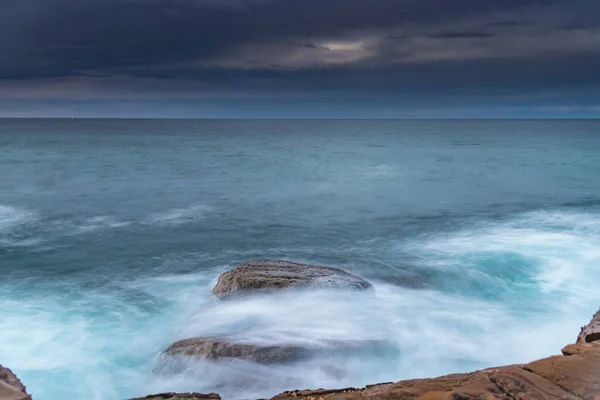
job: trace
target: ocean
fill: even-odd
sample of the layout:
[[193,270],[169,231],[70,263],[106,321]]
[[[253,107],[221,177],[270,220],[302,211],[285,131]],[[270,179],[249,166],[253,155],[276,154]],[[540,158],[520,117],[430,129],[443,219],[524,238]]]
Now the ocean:
[[[571,343],[600,304],[597,281],[600,276],[600,121],[458,120],[439,121],[179,120],[22,120],[0,120],[0,363],[16,371],[36,400],[112,400],[170,391],[219,392],[226,400],[266,398],[287,389],[336,388],[440,375],[526,361],[558,353],[564,344]],[[364,293],[310,290],[220,302],[210,293],[220,273],[244,262],[265,257],[337,267],[370,280],[376,290]],[[255,365],[237,360],[197,361],[172,369],[159,354],[177,339],[222,335],[252,343],[281,343],[327,347],[330,342],[384,343],[384,351],[329,352],[308,361],[281,366]]]

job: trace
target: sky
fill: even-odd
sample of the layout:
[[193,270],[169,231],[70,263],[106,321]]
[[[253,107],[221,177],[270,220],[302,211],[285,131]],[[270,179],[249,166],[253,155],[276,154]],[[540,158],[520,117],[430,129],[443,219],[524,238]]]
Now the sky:
[[0,117],[160,117],[185,118],[600,118],[600,1],[596,0],[2,0],[0,19]]

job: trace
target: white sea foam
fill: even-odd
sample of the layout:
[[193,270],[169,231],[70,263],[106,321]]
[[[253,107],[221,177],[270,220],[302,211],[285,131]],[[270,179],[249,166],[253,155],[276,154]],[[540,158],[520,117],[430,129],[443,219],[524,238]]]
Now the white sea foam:
[[202,205],[193,205],[186,208],[181,208],[166,210],[168,211],[152,214],[142,222],[149,224],[164,225],[179,225],[197,221],[205,217],[206,213],[209,211],[209,207]]
[[72,234],[83,234],[93,232],[95,232],[106,229],[114,229],[126,227],[133,223],[130,221],[121,221],[111,216],[98,216],[84,220],[81,224],[77,224],[72,231]]
[[[281,294],[229,302],[219,302],[209,297],[211,285],[203,285],[192,288],[166,291],[179,294],[175,300],[179,310],[168,325],[172,339],[218,335],[224,335],[237,340],[261,344],[284,343],[326,349],[331,341],[348,342],[383,341],[389,346],[384,355],[364,353],[353,356],[341,354],[327,354],[310,361],[282,368],[254,366],[241,362],[210,364],[201,362],[194,364],[181,376],[152,381],[156,391],[161,391],[185,388],[203,391],[218,391],[228,398],[265,397],[290,388],[343,387],[361,385],[376,382],[439,375],[502,364],[523,362],[552,354],[574,338],[579,321],[565,322],[565,314],[551,316],[530,314],[525,318],[513,315],[510,309],[499,304],[431,291],[400,290],[393,285],[377,284],[375,293],[351,293],[323,291]],[[333,364],[347,373],[342,379],[333,377],[321,367]]]
[[0,205],[0,246],[13,247],[28,247],[35,246],[44,241],[40,238],[30,237],[23,237],[19,233],[20,229],[35,223],[38,217],[34,212],[20,208],[3,205]]
[[16,227],[32,222],[36,217],[35,213],[20,208],[3,205],[0,205],[0,234],[8,232]]
[[[565,212],[552,211],[525,213],[510,220],[495,223],[483,222],[473,227],[457,232],[429,237],[424,241],[412,241],[407,244],[405,250],[413,253],[420,253],[423,259],[428,265],[447,270],[458,269],[464,272],[481,272],[481,263],[486,262],[498,262],[496,269],[482,271],[488,276],[509,271],[511,267],[515,273],[535,273],[532,277],[543,294],[561,299],[560,303],[568,307],[575,305],[564,301],[583,303],[590,300],[600,302],[600,296],[589,284],[589,278],[600,273],[600,215],[591,213]],[[517,265],[519,260],[525,265]],[[520,284],[509,280],[511,284]]]
[[88,234],[106,230],[126,228],[131,226],[140,225],[175,226],[197,221],[203,218],[209,207],[195,205],[187,208],[177,209],[171,209],[164,212],[151,214],[147,217],[141,218],[137,220],[124,221],[109,215],[89,217],[82,220],[66,220],[54,221],[51,225],[55,231],[68,236]]
[[[393,245],[391,251],[416,255],[422,267],[454,272],[458,283],[476,283],[493,290],[523,289],[522,296],[487,298],[472,290],[409,290],[376,281],[374,293],[334,291],[290,292],[224,302],[216,300],[211,293],[217,275],[225,266],[188,275],[166,274],[96,291],[55,288],[45,293],[38,287],[25,297],[22,288],[0,283],[0,293],[5,311],[0,322],[0,359],[20,374],[36,398],[55,400],[65,398],[90,398],[98,400],[133,397],[154,392],[182,391],[219,392],[227,399],[267,397],[286,389],[359,386],[376,382],[440,375],[505,364],[520,363],[557,353],[563,345],[574,340],[579,327],[587,321],[600,304],[600,295],[588,286],[600,274],[598,215],[589,214],[537,212],[496,223],[484,222],[460,230]],[[328,349],[332,341],[358,343],[381,340],[386,347],[383,353],[369,350],[350,354],[325,352],[310,361],[284,366],[257,366],[243,362],[195,363],[177,374],[160,369],[159,351],[180,338],[221,335],[252,343],[283,343]],[[166,272],[170,263],[190,262],[191,258],[164,258]],[[345,371],[337,376],[327,371],[331,364]],[[541,307],[529,307],[535,301]]]

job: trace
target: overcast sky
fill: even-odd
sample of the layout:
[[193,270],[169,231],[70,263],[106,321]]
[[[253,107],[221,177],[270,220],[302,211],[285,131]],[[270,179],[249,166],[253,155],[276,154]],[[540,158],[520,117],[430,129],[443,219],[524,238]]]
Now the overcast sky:
[[329,117],[333,118],[588,117],[600,117],[600,1],[596,0],[2,0],[0,19],[0,116],[155,117]]

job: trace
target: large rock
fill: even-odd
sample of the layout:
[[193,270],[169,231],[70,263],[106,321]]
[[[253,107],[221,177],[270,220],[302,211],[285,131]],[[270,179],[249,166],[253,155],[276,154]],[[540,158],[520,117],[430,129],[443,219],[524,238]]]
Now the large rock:
[[348,288],[358,290],[366,290],[372,287],[370,283],[363,279],[336,268],[318,266],[278,260],[259,260],[246,263],[224,273],[219,277],[218,282],[213,291],[216,296],[222,299],[235,295],[251,293],[266,293],[293,287],[338,288]]
[[31,400],[31,397],[27,393],[25,387],[11,370],[0,365],[0,400]]
[[173,344],[164,353],[171,356],[188,356],[201,358],[211,360],[230,358],[240,359],[262,364],[268,364],[289,363],[304,360],[310,356],[310,352],[305,348],[289,345],[261,346],[253,344],[235,342],[220,338],[196,338],[179,341]]
[[591,322],[587,326],[583,327],[578,337],[577,342],[578,344],[587,343],[591,343],[596,341],[600,341],[600,309],[594,316]]

